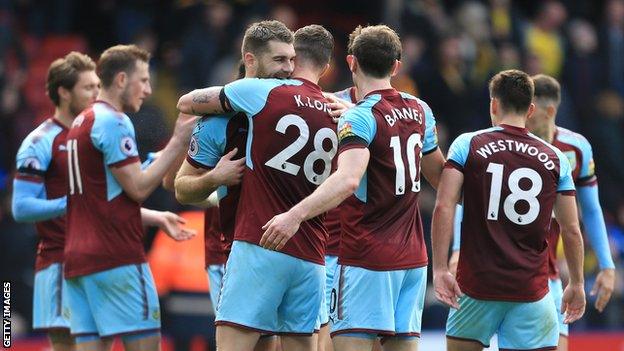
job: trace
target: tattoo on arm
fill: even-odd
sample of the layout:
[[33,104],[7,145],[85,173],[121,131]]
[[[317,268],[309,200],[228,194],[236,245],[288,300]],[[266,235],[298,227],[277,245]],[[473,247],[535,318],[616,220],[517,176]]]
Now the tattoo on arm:
[[[219,99],[219,90],[210,88],[208,89],[201,90],[193,94],[191,109],[195,115],[196,113],[197,115],[195,107],[197,107],[201,109],[202,114],[221,113],[219,106],[220,106]],[[202,105],[203,104],[214,104],[216,107],[209,108],[206,106],[199,107],[198,105]]]

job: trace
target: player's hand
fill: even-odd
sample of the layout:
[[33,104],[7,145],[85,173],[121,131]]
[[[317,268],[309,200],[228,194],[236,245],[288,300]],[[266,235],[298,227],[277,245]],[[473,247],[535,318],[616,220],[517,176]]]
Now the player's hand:
[[603,269],[598,274],[593,287],[590,292],[590,296],[597,296],[597,298],[594,306],[599,312],[603,312],[604,308],[605,308],[609,301],[615,285],[615,269]]
[[279,251],[284,247],[287,242],[297,231],[299,229],[300,223],[290,212],[285,212],[274,217],[261,228],[265,230],[259,244],[266,249]]
[[189,142],[191,135],[199,117],[193,115],[187,114],[180,112],[176,121],[172,137],[172,141],[176,142],[184,148],[188,147]]
[[161,212],[160,217],[161,221],[158,227],[165,232],[168,236],[177,241],[183,241],[188,240],[192,238],[197,234],[196,230],[185,228],[186,220],[178,215],[171,212]]
[[455,278],[453,274],[448,271],[444,271],[439,273],[434,272],[434,278],[433,280],[435,297],[441,302],[446,305],[455,309],[459,309],[458,298],[463,295]]
[[459,257],[459,250],[455,250],[457,251],[453,251],[449,260],[448,264],[449,268],[449,272],[454,276],[458,275],[457,274],[457,268]]
[[331,93],[324,92],[323,95],[331,102],[327,105],[330,109],[329,115],[330,114],[334,122],[337,122],[340,116],[350,108],[356,105],[355,104],[339,98],[335,95]]
[[242,179],[245,167],[245,157],[235,160],[232,159],[239,150],[235,148],[223,156],[221,158],[215,167],[210,171],[214,178],[216,184],[229,186],[239,184]]
[[583,316],[585,309],[586,302],[585,299],[585,294],[583,284],[568,284],[565,289],[563,293],[561,310],[564,315],[564,323],[568,324],[573,322],[579,319]]

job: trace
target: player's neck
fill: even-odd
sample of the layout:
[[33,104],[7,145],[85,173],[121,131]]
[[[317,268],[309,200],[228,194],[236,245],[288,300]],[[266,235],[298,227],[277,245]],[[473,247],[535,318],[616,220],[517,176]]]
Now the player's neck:
[[75,116],[72,115],[69,109],[69,107],[56,107],[54,115],[54,118],[67,128],[70,128]]
[[500,118],[499,124],[504,124],[510,126],[521,128],[526,128],[526,118],[525,116],[513,115],[505,115]]
[[123,108],[119,96],[113,92],[112,92],[102,89],[99,94],[97,98],[98,101],[102,101],[107,103],[112,106],[117,110],[119,111],[123,111]]
[[393,88],[390,82],[390,79],[384,79],[364,78],[356,83],[356,87],[359,98],[363,98],[371,92],[379,90],[391,89]]
[[299,70],[295,69],[292,74],[293,79],[294,78],[301,78],[307,80],[316,84],[318,84],[320,77],[318,73],[307,69],[301,69]]

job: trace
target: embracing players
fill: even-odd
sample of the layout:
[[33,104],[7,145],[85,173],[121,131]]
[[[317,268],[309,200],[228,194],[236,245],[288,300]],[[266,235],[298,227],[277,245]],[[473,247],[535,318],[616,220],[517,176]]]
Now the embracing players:
[[372,26],[358,29],[351,43],[348,61],[355,85],[362,98],[355,107],[347,111],[340,119],[338,127],[339,145],[338,169],[315,192],[288,211],[272,218],[267,224],[262,240],[263,246],[280,251],[299,237],[298,228],[341,203],[341,239],[338,266],[333,284],[331,310],[333,343],[336,350],[370,350],[376,338],[384,336],[384,348],[390,350],[417,350],[426,282],[427,257],[418,206],[421,172],[436,187],[444,162],[443,157],[438,148],[433,114],[424,102],[410,95],[396,91],[390,84],[390,79],[400,66],[401,44],[396,32],[385,26]]
[[[330,175],[332,158],[336,152],[337,140],[326,99],[317,84],[320,77],[327,70],[333,47],[333,37],[321,26],[313,25],[299,29],[295,34],[295,41],[299,43],[292,79],[243,79],[221,87],[206,88],[189,93],[180,99],[178,106],[182,112],[212,114],[235,111],[245,113],[249,123],[245,173],[243,180],[235,228],[234,242],[225,275],[217,313],[217,345],[222,350],[252,350],[261,333],[280,333],[283,349],[316,350],[316,341],[313,332],[320,327],[319,316],[323,295],[324,279],[324,253],[326,234],[321,217],[302,224],[299,234],[278,252],[261,247],[262,226],[275,214],[285,211],[309,194]],[[245,300],[245,308],[241,308],[240,302]]]

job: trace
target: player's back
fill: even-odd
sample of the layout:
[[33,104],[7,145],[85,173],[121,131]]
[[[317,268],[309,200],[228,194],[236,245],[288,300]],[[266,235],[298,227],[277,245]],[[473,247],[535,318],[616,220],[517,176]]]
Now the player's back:
[[[277,214],[285,212],[310,194],[330,175],[331,161],[337,150],[337,138],[326,99],[318,85],[303,79],[278,80],[274,79],[246,79],[227,85],[224,90],[233,108],[238,111],[245,111],[249,119],[249,131],[247,143],[246,169],[243,179],[234,239],[258,244],[263,232],[261,227]],[[321,217],[303,222],[298,232],[281,251],[299,258],[323,264],[326,233]],[[250,89],[244,85],[256,86]],[[249,92],[242,96],[240,92]]]
[[430,109],[425,103],[408,94],[400,93],[393,89],[372,91],[340,119],[338,135],[341,141],[341,152],[356,147],[367,146],[370,152],[369,164],[356,192],[341,205],[342,233],[339,259],[341,264],[356,266],[377,270],[409,269],[426,265],[428,261],[418,203],[418,194],[420,190],[420,162],[422,154],[436,150],[435,122]]
[[67,229],[65,272],[67,278],[96,272],[122,265],[145,262],[145,257],[142,239],[143,233],[139,204],[126,195],[121,186],[116,180],[108,167],[121,167],[139,160],[135,142],[134,129],[128,116],[103,102],[97,102],[77,116],[68,134],[67,143],[69,166]]
[[[585,137],[580,134],[562,127],[557,127],[552,144],[560,150],[566,156],[569,161],[573,180],[576,186],[590,186],[596,184],[597,180],[595,173],[595,169],[592,151],[592,147]],[[559,240],[560,228],[554,217],[552,217],[551,226],[548,239],[549,243],[549,272],[552,279],[558,278],[559,273],[557,261],[557,245]]]
[[[66,195],[67,173],[67,158],[65,145],[68,129],[54,118],[48,118],[27,136],[20,147],[16,156],[17,170],[15,178],[20,180],[39,183],[43,182],[45,189],[45,199],[52,199],[60,198]],[[43,269],[53,263],[62,261],[65,236],[66,217],[65,215],[55,218],[35,223],[39,239],[36,262],[35,266],[37,270]]]
[[462,290],[473,298],[515,301],[538,301],[548,292],[547,234],[557,193],[574,193],[574,188],[570,175],[569,164],[560,151],[522,128],[504,125],[476,132],[463,134],[455,140],[449,152],[449,163],[464,173],[463,194],[464,206],[460,260],[458,267],[458,281]]

